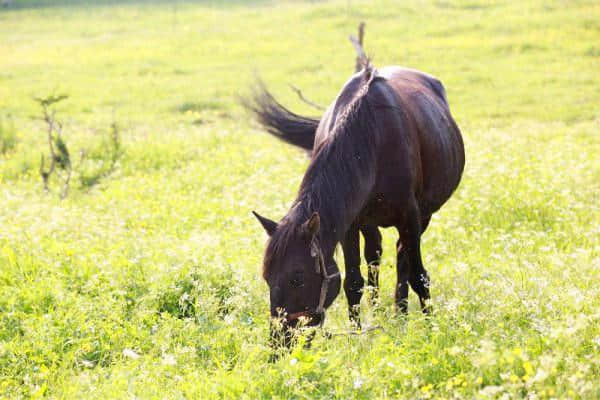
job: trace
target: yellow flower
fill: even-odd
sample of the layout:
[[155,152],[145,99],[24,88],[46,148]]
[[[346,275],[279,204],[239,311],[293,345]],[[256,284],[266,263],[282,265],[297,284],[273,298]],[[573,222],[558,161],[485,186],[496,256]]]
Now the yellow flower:
[[476,382],[479,386],[480,385],[483,383],[483,379],[482,377],[478,377],[476,380]]
[[421,386],[421,390],[423,393],[427,393],[429,392],[433,389],[433,385],[432,384],[428,384],[426,385],[422,387]]
[[527,361],[523,363],[523,367],[526,373],[526,375],[530,375],[529,376],[533,375],[533,368],[532,364],[528,361]]
[[523,353],[522,349],[519,347],[515,347],[517,348],[514,348],[512,352],[513,352],[513,354],[520,358],[522,357]]

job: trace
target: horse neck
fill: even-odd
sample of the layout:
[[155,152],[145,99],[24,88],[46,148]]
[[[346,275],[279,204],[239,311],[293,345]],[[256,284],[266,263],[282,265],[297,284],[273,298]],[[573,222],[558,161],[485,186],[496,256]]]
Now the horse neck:
[[[303,186],[309,189],[302,190],[296,202],[302,206],[299,213],[298,222],[304,222],[316,211],[320,216],[320,241],[325,255],[332,255],[337,243],[343,240],[346,232],[359,215],[371,192],[375,182],[374,165],[367,167],[360,165],[349,170],[354,173],[342,177],[337,172],[347,170],[348,166],[335,165],[344,162],[345,157],[354,157],[356,154],[338,157],[330,163],[324,163],[322,171],[313,176],[307,175],[309,179],[304,182]],[[367,154],[361,154],[362,157],[368,158]],[[333,178],[327,180],[328,176]]]
[[[299,208],[300,220],[306,219],[316,211],[321,216],[321,240],[324,250],[333,251],[337,243],[343,240],[345,233],[358,216],[369,197],[375,183],[376,173],[376,136],[377,125],[373,116],[373,111],[367,99],[368,83],[366,87],[357,89],[362,92],[358,98],[354,97],[341,114],[331,128],[329,138],[314,156],[303,179],[296,203],[302,206]],[[335,112],[330,109],[328,113]]]

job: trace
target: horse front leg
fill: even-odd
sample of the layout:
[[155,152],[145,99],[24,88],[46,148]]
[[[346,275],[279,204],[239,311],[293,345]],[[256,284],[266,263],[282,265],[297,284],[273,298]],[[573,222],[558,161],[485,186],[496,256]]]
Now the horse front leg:
[[370,301],[373,306],[377,304],[379,292],[379,270],[382,254],[382,237],[376,225],[365,225],[360,228],[361,231],[365,240],[364,251],[364,256],[368,266],[368,285],[371,289]]
[[360,327],[360,301],[363,293],[364,281],[360,271],[359,227],[353,224],[346,234],[342,244],[346,272],[344,282],[344,288],[348,302],[350,321]]
[[398,311],[403,314],[406,314],[408,309],[408,290],[409,266],[406,255],[406,250],[402,243],[402,237],[400,237],[396,243],[397,259],[397,263],[396,267],[397,273],[397,282],[395,294],[395,300]]

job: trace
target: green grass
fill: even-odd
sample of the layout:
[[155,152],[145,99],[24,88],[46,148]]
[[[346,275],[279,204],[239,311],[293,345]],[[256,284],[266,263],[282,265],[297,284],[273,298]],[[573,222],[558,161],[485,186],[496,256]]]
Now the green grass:
[[[600,81],[600,6],[594,1],[547,2],[469,1],[195,2],[31,1],[16,1],[0,14],[0,116],[14,143],[0,160],[0,398],[40,397],[65,398],[509,398],[600,398],[600,231]],[[442,80],[465,139],[467,163],[460,189],[434,219],[423,239],[424,262],[431,275],[435,315],[423,318],[413,294],[407,319],[393,315],[394,233],[385,232],[381,307],[373,310],[363,301],[363,323],[386,329],[361,336],[317,337],[312,350],[297,349],[278,363],[268,364],[268,288],[259,276],[265,235],[249,211],[254,209],[274,219],[285,215],[308,162],[303,154],[263,134],[236,103],[258,72],[285,104],[302,113],[312,113],[286,85],[293,83],[315,102],[328,104],[352,71],[355,56],[347,38],[361,20],[366,21],[366,47],[377,65],[400,64],[430,72]],[[47,151],[45,128],[34,98],[54,93],[70,95],[56,109],[75,166],[81,150],[94,153],[105,141],[113,120],[120,126],[124,152],[113,172],[90,185],[74,178],[68,198],[59,200],[60,182],[51,180],[51,193],[44,193],[39,175],[40,152]],[[327,331],[349,330],[343,294],[328,312]]]

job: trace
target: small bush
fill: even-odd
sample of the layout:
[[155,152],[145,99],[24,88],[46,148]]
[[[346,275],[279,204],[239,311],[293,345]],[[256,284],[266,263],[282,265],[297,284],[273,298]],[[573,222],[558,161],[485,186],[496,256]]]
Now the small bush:
[[45,192],[49,192],[49,181],[54,172],[56,167],[66,173],[64,178],[63,187],[61,194],[61,198],[65,198],[68,193],[72,169],[70,156],[66,142],[62,138],[62,123],[55,118],[56,112],[54,106],[58,103],[68,98],[68,95],[63,94],[59,95],[52,95],[41,98],[33,98],[39,104],[42,109],[42,120],[46,123],[50,157],[50,164],[47,170],[45,167],[45,158],[43,152],[41,157],[40,174],[42,178]]
[[12,120],[5,121],[0,116],[0,153],[3,155],[14,149],[17,143],[17,138],[16,129]]
[[214,271],[195,267],[188,273],[162,292],[158,300],[158,309],[160,313],[166,312],[177,318],[197,318],[207,312],[218,318],[223,318],[232,311],[231,299],[234,295],[235,284],[232,270],[228,269]]
[[162,293],[159,299],[158,310],[161,313],[165,312],[170,314],[177,318],[190,318],[195,316],[195,304],[199,297],[198,288],[199,282],[193,274],[176,282]]
[[199,113],[205,111],[215,111],[221,109],[222,105],[218,102],[213,100],[206,100],[208,101],[196,102],[185,102],[178,105],[175,110],[181,113],[195,112]]
[[88,188],[94,186],[103,178],[111,174],[115,169],[117,163],[124,153],[121,141],[119,128],[116,122],[113,122],[108,134],[99,145],[87,152],[82,150],[82,156],[81,167],[79,173],[79,180],[81,188]]

